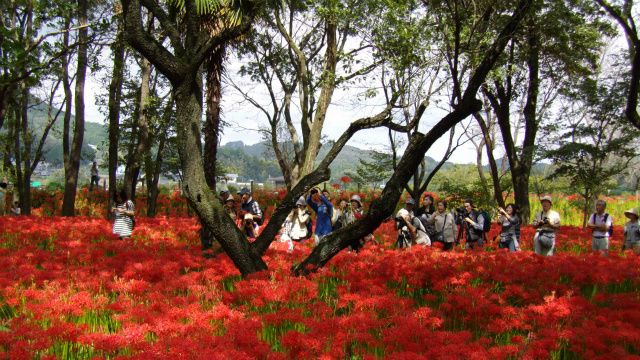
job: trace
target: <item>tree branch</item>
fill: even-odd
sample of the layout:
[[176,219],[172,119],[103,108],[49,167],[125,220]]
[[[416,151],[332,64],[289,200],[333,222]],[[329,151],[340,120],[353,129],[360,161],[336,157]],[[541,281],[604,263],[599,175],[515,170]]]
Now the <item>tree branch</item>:
[[152,36],[144,30],[142,20],[140,0],[122,0],[124,21],[126,38],[131,45],[144,56],[152,62],[154,66],[174,84],[180,83],[184,77],[181,65],[174,55],[170,52]]

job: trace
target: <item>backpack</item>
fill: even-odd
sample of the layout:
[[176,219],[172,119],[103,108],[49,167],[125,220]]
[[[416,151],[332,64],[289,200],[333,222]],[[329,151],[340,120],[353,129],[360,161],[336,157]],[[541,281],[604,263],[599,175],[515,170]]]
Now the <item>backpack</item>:
[[485,233],[490,231],[491,227],[491,217],[489,213],[485,210],[481,210],[479,213],[483,218],[484,219],[483,228],[483,232]]
[[[608,233],[610,237],[613,236],[613,223],[607,230]],[[607,213],[605,213],[604,216],[604,224],[606,224],[608,219],[609,214]],[[595,225],[595,217],[596,213],[593,213],[592,216],[593,222]]]

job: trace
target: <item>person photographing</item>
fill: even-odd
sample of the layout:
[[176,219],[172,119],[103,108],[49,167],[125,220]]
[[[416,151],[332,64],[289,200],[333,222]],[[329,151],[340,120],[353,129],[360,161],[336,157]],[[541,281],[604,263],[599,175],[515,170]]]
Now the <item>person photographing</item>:
[[518,214],[518,207],[514,204],[509,204],[504,208],[498,208],[499,217],[498,218],[498,222],[501,226],[500,240],[499,247],[509,249],[510,252],[514,252],[518,250],[519,246],[520,228],[520,220]]
[[463,222],[466,238],[465,249],[471,249],[480,248],[484,245],[485,231],[488,231],[488,226],[490,226],[490,219],[488,219],[486,213],[480,210],[476,209],[472,200],[467,198],[464,202],[463,212],[461,218]]
[[532,224],[536,229],[536,233],[534,237],[534,249],[536,254],[544,256],[551,256],[553,255],[556,243],[556,233],[560,226],[560,216],[556,211],[552,210],[551,211],[552,201],[551,197],[547,195],[540,198],[542,209],[541,213],[536,213]]

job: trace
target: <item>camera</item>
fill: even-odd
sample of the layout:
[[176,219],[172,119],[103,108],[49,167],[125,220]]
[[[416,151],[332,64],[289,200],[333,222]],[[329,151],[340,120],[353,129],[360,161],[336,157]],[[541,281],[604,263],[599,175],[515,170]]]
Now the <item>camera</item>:
[[467,218],[469,215],[465,207],[457,207],[459,208],[455,208],[456,216],[456,222],[459,223],[463,222],[465,218]]
[[548,217],[544,217],[542,221],[542,223],[548,225],[550,223]]

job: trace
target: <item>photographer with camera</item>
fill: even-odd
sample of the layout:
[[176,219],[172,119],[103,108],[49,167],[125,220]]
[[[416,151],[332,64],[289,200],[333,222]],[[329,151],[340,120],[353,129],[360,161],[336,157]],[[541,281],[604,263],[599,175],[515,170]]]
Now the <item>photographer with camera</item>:
[[332,226],[331,221],[333,214],[333,206],[329,200],[322,194],[318,188],[313,188],[306,200],[307,204],[313,209],[316,214],[316,225],[314,235],[314,242],[316,247],[325,236],[332,232]]
[[485,232],[485,225],[490,225],[490,219],[487,219],[483,212],[475,208],[473,201],[470,199],[465,199],[463,208],[456,209],[457,213],[457,223],[463,225],[466,237],[465,249],[474,249],[477,247],[481,248],[484,244]]
[[238,193],[241,198],[241,210],[246,213],[251,214],[252,218],[254,222],[258,227],[262,225],[264,220],[262,211],[257,201],[252,198],[252,191],[245,187],[241,189]]
[[399,210],[395,218],[396,224],[396,228],[398,231],[397,248],[405,248],[409,247],[414,243],[429,246],[431,245],[431,241],[423,225],[419,219],[413,215],[413,209],[415,205],[415,202],[411,197],[405,201],[405,208]]
[[300,197],[296,204],[296,208],[292,210],[286,219],[283,225],[283,230],[281,236],[281,241],[287,241],[289,245],[288,251],[292,252],[294,248],[293,242],[300,242],[310,237],[311,235],[311,224],[310,213],[307,208],[307,204],[304,197]]
[[555,211],[551,210],[552,200],[550,196],[547,195],[540,198],[541,205],[543,210],[539,213],[536,213],[532,224],[537,230],[534,239],[534,249],[536,254],[546,256],[552,256],[555,248],[556,233],[560,226],[560,215]]
[[502,227],[499,246],[501,248],[507,248],[511,252],[517,251],[519,247],[520,229],[520,220],[518,214],[518,206],[515,204],[507,204],[506,209],[498,208],[499,215],[498,222]]
[[258,237],[259,233],[259,226],[254,220],[254,216],[250,213],[245,213],[243,219],[241,231],[248,237],[246,238],[254,239]]
[[414,212],[415,216],[419,218],[423,225],[429,238],[433,240],[436,235],[436,230],[433,224],[432,218],[436,211],[436,204],[433,196],[429,193],[425,193],[422,202],[422,206],[417,208]]

